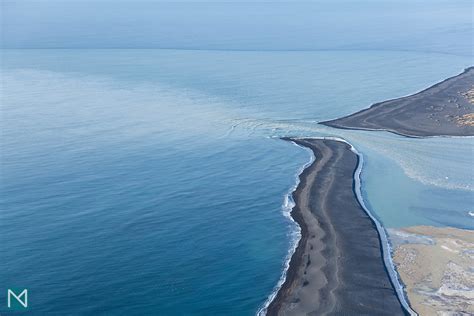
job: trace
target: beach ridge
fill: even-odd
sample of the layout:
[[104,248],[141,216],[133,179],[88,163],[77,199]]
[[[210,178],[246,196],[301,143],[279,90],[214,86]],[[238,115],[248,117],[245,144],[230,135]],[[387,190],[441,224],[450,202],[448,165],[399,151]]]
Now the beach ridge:
[[474,136],[474,66],[465,69],[462,73],[444,80],[413,94],[372,104],[371,106],[349,115],[335,119],[321,122],[319,124],[341,129],[365,130],[374,131],[385,131],[408,137],[459,136]]
[[354,190],[355,182],[355,174],[359,166],[359,156],[347,142],[334,139],[310,139],[282,138],[312,150],[315,158],[312,164],[305,169],[299,176],[300,181],[292,196],[295,202],[291,215],[301,228],[301,238],[291,258],[285,281],[266,310],[266,315],[297,315],[313,313],[320,315],[332,313],[350,313],[388,315],[406,315],[411,313],[404,308],[384,261],[382,244],[376,224],[361,206]]

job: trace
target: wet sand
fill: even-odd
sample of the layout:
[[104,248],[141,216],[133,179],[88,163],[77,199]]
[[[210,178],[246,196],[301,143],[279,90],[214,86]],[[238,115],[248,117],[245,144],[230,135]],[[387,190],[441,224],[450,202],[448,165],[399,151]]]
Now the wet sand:
[[302,236],[291,259],[285,282],[267,309],[267,315],[324,315],[333,314],[356,315],[402,315],[406,314],[398,298],[385,266],[382,254],[380,238],[375,224],[360,205],[354,191],[354,174],[358,164],[358,156],[351,151],[348,144],[333,140],[307,139],[284,139],[312,149],[316,160],[300,174],[300,183],[293,194],[296,204],[292,211],[292,216],[300,226]]
[[374,104],[369,108],[341,118],[319,123],[336,128],[349,129],[376,130],[384,130],[405,136],[417,137],[432,136],[474,136],[474,67],[470,67],[455,77],[449,78],[418,93],[412,95]]
[[402,280],[405,284],[408,297],[412,306],[420,316],[443,315],[474,315],[474,273],[473,269],[474,255],[474,231],[461,229],[424,226],[418,226],[389,231],[394,248],[394,261],[397,265],[397,269]]

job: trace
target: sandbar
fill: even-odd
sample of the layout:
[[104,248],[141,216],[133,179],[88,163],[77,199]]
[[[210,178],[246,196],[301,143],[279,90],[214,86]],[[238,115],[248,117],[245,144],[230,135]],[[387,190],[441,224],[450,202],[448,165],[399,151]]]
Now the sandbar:
[[353,315],[407,315],[400,301],[392,283],[383,259],[380,237],[376,225],[360,205],[354,190],[354,175],[359,163],[359,156],[350,150],[350,145],[340,141],[324,139],[303,139],[283,138],[309,148],[314,152],[315,161],[300,174],[300,182],[293,194],[295,205],[291,214],[294,219],[301,227],[301,238],[291,259],[285,281],[266,311],[267,315],[326,315],[330,314]]
[[374,104],[369,108],[347,116],[333,120],[321,122],[320,124],[337,128],[346,129],[373,130],[382,130],[410,137],[445,136],[474,136],[474,67],[470,67],[460,74],[445,80],[415,94]]

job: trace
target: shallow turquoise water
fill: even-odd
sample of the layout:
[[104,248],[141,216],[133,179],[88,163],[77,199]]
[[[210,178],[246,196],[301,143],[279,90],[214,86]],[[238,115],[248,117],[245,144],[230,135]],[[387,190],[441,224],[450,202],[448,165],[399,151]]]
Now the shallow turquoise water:
[[[309,45],[312,51],[257,50],[262,43],[263,30],[247,38],[241,29],[233,33],[243,51],[213,50],[151,49],[80,49],[2,50],[2,181],[0,234],[0,303],[4,298],[4,287],[28,287],[33,313],[113,314],[252,315],[260,308],[279,280],[287,254],[297,230],[281,208],[301,166],[311,158],[307,152],[280,140],[277,136],[338,136],[347,139],[364,155],[363,192],[367,204],[387,228],[422,224],[474,228],[473,218],[468,214],[474,204],[473,138],[437,138],[416,140],[385,133],[336,130],[315,124],[321,120],[330,119],[367,107],[371,103],[412,93],[459,72],[472,63],[465,30],[469,17],[445,1],[435,2],[423,16],[430,22],[440,13],[444,18],[438,25],[420,24],[396,10],[386,17],[398,21],[403,15],[413,32],[409,37],[396,36],[394,42],[384,43],[390,25],[378,31],[370,28],[372,21],[346,36],[331,38],[330,34],[300,28],[290,13],[287,22],[305,35],[271,47],[278,50],[305,43],[310,35],[321,42]],[[215,48],[224,42],[210,36],[203,48]],[[286,10],[276,8],[280,18]],[[353,40],[363,30],[358,41]]]

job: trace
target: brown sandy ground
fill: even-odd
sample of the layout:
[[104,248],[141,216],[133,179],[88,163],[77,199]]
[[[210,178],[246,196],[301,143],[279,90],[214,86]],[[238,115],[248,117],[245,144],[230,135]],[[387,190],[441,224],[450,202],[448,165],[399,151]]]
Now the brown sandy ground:
[[406,287],[408,298],[412,307],[420,316],[447,315],[474,315],[474,231],[452,228],[444,228],[425,226],[418,226],[395,230],[389,230],[390,237],[395,247],[393,257],[399,274]]

